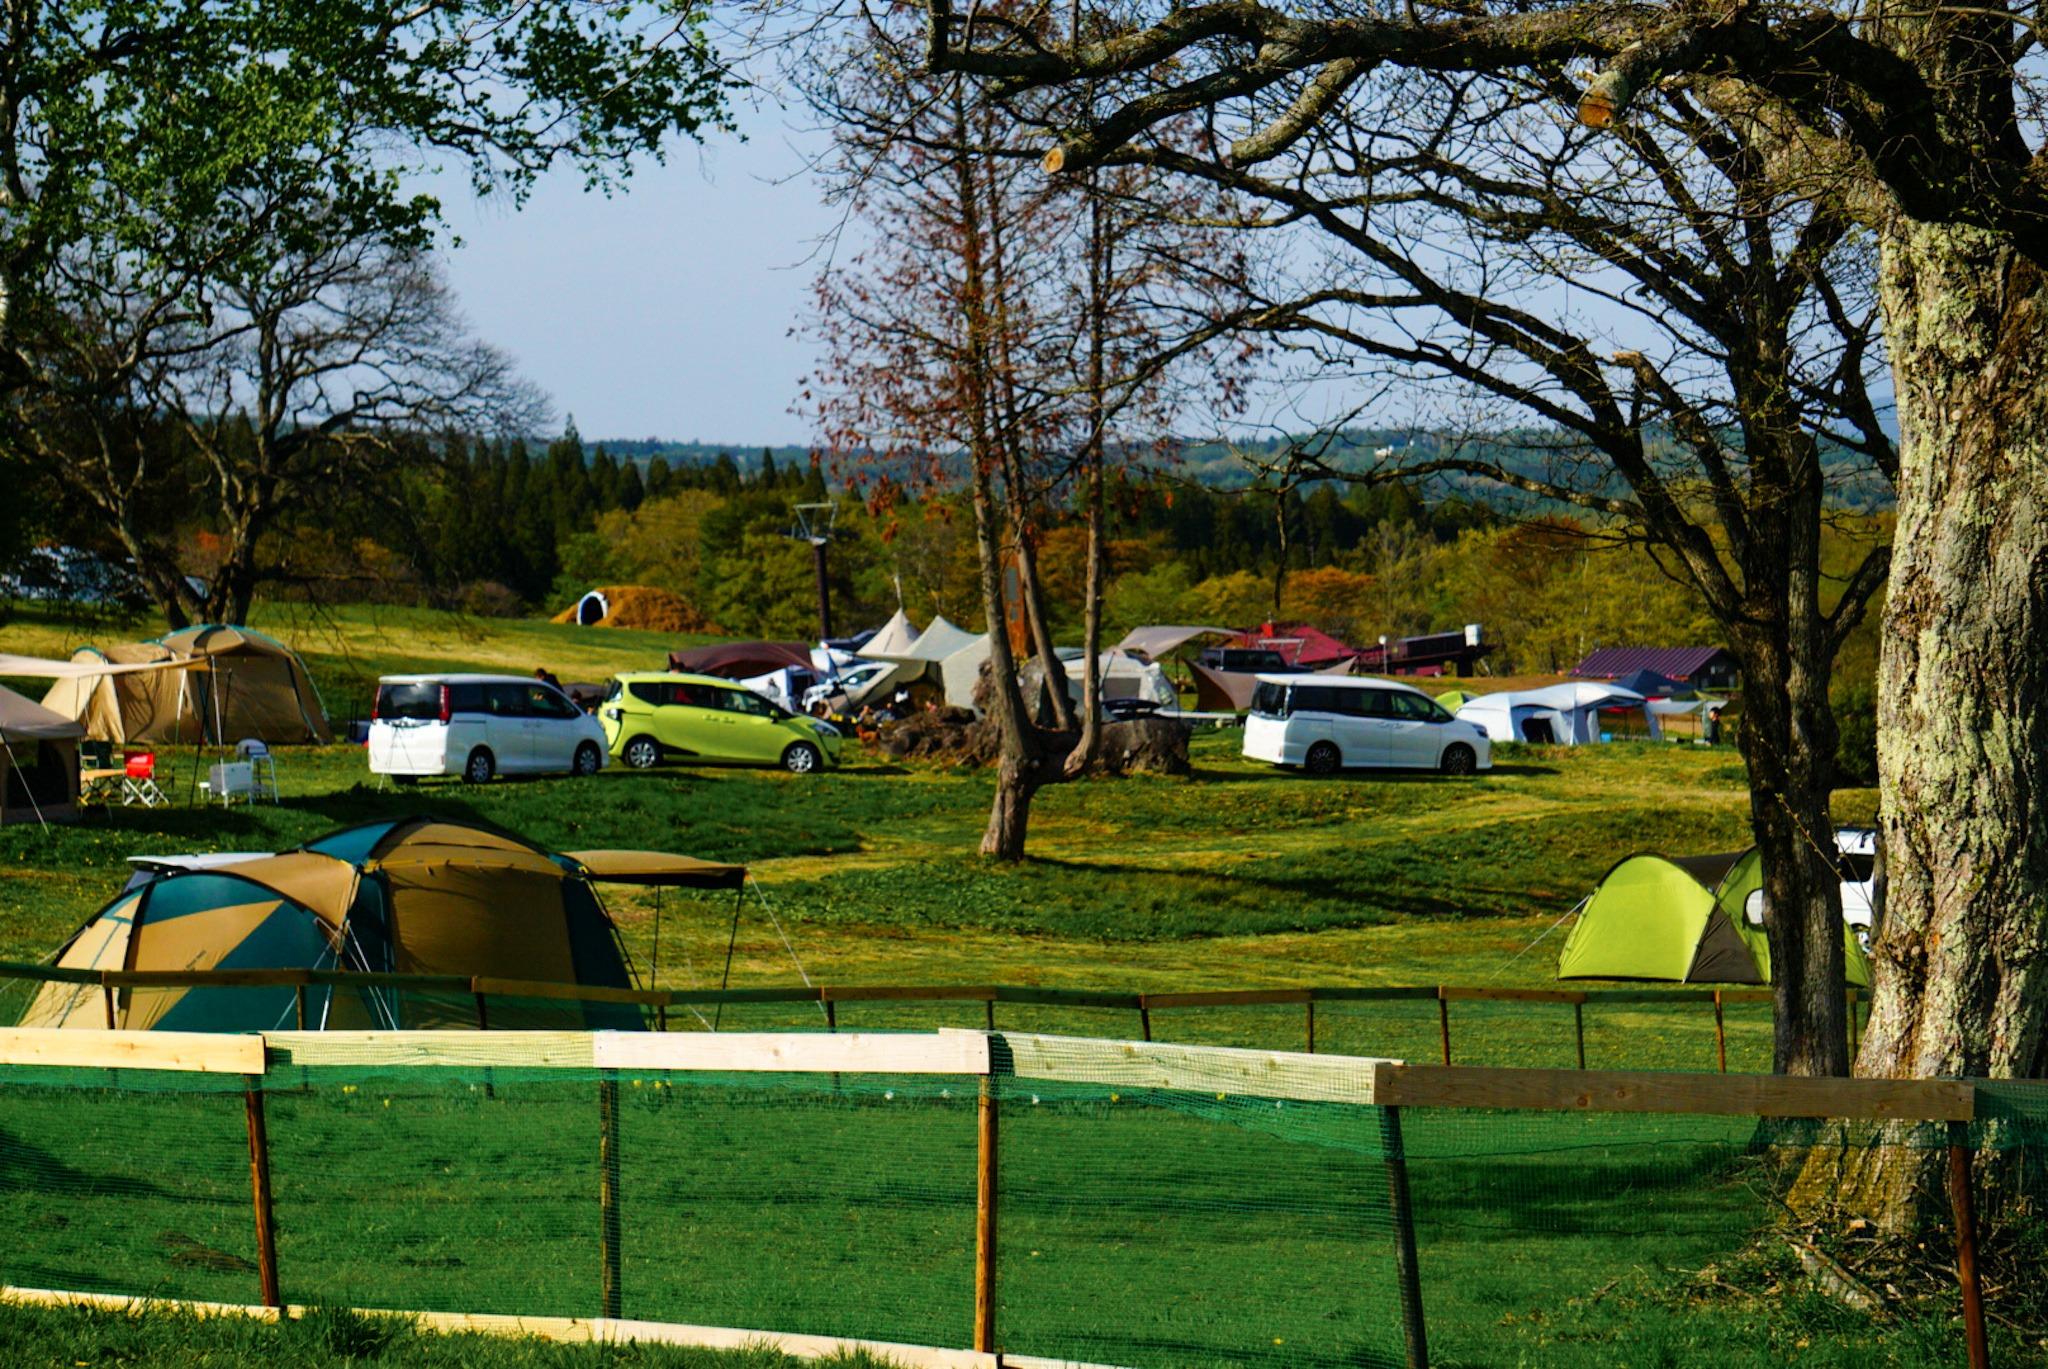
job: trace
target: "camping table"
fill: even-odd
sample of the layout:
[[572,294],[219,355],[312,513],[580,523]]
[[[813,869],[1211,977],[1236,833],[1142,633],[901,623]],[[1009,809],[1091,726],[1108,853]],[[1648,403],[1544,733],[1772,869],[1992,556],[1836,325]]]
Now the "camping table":
[[83,769],[80,774],[80,799],[85,802],[109,802],[118,795],[120,783],[126,776],[125,767]]

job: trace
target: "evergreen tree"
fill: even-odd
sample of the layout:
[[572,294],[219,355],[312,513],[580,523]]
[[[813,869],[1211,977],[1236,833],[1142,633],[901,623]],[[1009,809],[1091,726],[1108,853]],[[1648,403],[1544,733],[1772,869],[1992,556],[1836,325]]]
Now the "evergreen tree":
[[617,483],[615,507],[630,512],[638,509],[647,497],[647,491],[639,471],[639,463],[629,460],[622,464]]
[[645,496],[650,499],[665,497],[675,487],[673,474],[667,458],[657,455],[649,462],[645,482]]

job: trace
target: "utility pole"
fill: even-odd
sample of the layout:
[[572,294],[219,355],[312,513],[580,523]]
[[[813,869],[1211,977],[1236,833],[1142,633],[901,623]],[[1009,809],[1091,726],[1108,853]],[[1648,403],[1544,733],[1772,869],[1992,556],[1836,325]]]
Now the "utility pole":
[[791,539],[809,542],[812,549],[818,614],[818,628],[820,641],[829,640],[833,635],[832,630],[827,551],[836,518],[837,505],[829,502],[795,504],[794,509],[797,522],[790,535]]

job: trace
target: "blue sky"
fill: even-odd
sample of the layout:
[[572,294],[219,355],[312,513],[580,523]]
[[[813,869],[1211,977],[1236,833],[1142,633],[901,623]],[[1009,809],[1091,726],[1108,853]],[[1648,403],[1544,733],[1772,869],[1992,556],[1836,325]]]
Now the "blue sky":
[[559,173],[542,182],[523,209],[477,200],[457,178],[443,177],[435,185],[461,244],[446,254],[447,269],[477,335],[510,352],[587,438],[661,438],[747,444],[808,442],[808,425],[788,411],[812,357],[808,343],[788,335],[806,308],[815,271],[814,242],[836,222],[804,165],[799,139],[775,110],[741,113],[749,141],[716,134],[702,147],[677,145],[666,166],[646,165],[611,199],[584,190],[579,176]]

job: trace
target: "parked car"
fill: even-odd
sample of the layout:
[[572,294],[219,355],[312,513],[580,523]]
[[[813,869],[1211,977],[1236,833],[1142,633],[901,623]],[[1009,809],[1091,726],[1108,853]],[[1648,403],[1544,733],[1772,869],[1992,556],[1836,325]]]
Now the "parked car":
[[1260,675],[1241,744],[1243,756],[1285,766],[1299,766],[1311,774],[1331,774],[1345,767],[1382,767],[1438,770],[1448,774],[1468,775],[1491,767],[1490,739],[1483,728],[1459,720],[1419,689],[1378,680],[1310,675]]
[[834,726],[822,720],[793,714],[773,701],[730,680],[708,675],[666,672],[645,672],[620,675],[612,681],[599,712],[610,753],[634,768],[646,769],[665,759],[686,759],[700,762],[779,765],[797,774],[810,773],[838,762],[843,737]]
[[599,720],[583,712],[562,691],[530,677],[469,674],[392,676],[380,679],[368,736],[369,769],[406,785],[428,775],[456,774],[473,783],[485,783],[498,774],[565,772],[579,776],[595,774],[606,764],[607,740]]
[[1197,661],[1206,668],[1237,673],[1265,673],[1280,674],[1305,673],[1301,668],[1289,663],[1280,651],[1270,648],[1213,647],[1202,650]]

